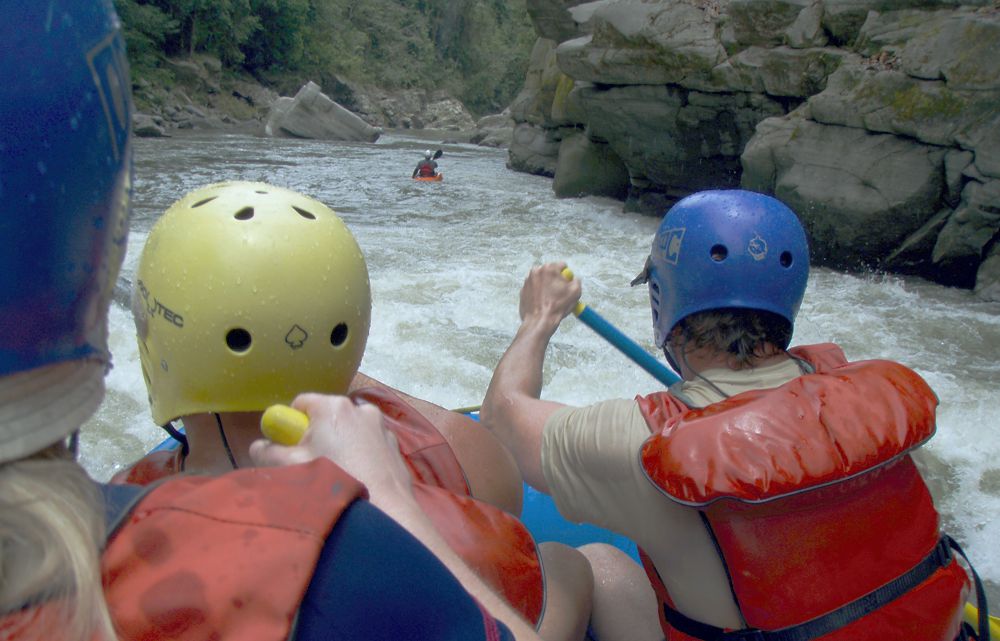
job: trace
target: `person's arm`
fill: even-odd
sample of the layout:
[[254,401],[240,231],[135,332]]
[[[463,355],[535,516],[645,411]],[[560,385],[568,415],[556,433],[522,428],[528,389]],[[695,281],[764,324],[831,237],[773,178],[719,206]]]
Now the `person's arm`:
[[540,639],[530,624],[487,585],[447,544],[415,501],[410,474],[399,452],[394,436],[384,428],[379,410],[371,405],[355,405],[347,398],[304,393],[295,399],[292,406],[309,415],[310,425],[298,446],[286,447],[261,439],[251,445],[251,455],[256,465],[283,465],[303,463],[324,455],[367,486],[370,502],[387,514],[419,540],[443,563],[469,593],[497,619],[510,629],[519,641],[534,641]]
[[525,280],[520,295],[519,311],[521,323],[512,342],[498,363],[482,404],[479,418],[507,447],[514,455],[525,481],[538,490],[547,493],[548,487],[541,468],[541,452],[542,432],[546,421],[562,404],[540,399],[544,358],[548,343],[563,319],[572,312],[581,294],[580,280],[567,281],[562,274],[566,263],[556,262],[532,268]]
[[361,372],[357,372],[350,385],[349,392],[364,388],[376,388],[391,391],[430,422],[447,442],[461,466],[473,497],[496,506],[514,515],[520,515],[523,504],[523,489],[522,478],[515,460],[503,443],[488,429],[465,414],[450,410],[429,401],[418,398],[390,386]]

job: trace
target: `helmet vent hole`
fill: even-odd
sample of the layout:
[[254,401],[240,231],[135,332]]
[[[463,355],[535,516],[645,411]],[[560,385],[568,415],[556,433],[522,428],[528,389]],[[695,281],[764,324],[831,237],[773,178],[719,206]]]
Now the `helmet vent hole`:
[[339,323],[332,331],[330,337],[330,342],[334,347],[338,347],[344,344],[348,336],[348,326],[344,323]]
[[251,335],[247,330],[240,328],[235,328],[226,333],[226,342],[228,347],[233,351],[239,353],[246,352],[250,348],[252,341]]
[[725,245],[717,244],[712,246],[710,253],[711,259],[716,262],[721,262],[725,260],[728,256],[728,250]]
[[658,295],[660,293],[660,289],[658,283],[652,280],[651,279],[649,283],[651,291]]
[[237,212],[234,216],[237,220],[251,220],[254,216],[254,211],[253,207],[245,207]]
[[315,220],[316,216],[310,212],[301,208],[292,206],[293,208],[298,214],[304,218],[311,220]]
[[785,251],[780,254],[779,261],[780,265],[786,268],[791,266],[793,262],[793,258],[791,252]]
[[216,195],[208,198],[201,200],[197,202],[192,205],[192,209],[200,207],[216,199]]

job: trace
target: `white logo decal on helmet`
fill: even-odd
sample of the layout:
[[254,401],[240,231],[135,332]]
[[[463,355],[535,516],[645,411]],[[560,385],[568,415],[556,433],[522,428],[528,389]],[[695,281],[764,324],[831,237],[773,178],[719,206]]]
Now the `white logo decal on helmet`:
[[749,254],[753,259],[758,261],[762,260],[767,256],[768,250],[766,241],[758,234],[755,234],[753,238],[748,242],[747,250]]
[[659,248],[663,256],[664,261],[669,264],[674,265],[678,263],[682,243],[686,228],[675,228],[666,231],[663,235]]

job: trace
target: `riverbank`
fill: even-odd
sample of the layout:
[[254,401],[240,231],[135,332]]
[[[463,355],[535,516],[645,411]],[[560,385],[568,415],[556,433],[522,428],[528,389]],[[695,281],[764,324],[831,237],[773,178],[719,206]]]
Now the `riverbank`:
[[[224,69],[218,59],[203,54],[180,59],[169,59],[156,80],[141,79],[133,83],[134,114],[133,129],[138,137],[160,137],[182,135],[186,132],[227,132],[263,136],[264,125],[276,100],[283,95],[276,86],[266,84],[250,76]],[[333,78],[321,86],[322,92],[372,126],[388,130],[400,130],[441,142],[469,142],[503,148],[509,145],[512,126],[508,114],[498,114],[476,119],[461,102],[442,91],[408,90],[390,91]],[[285,79],[283,85],[294,86],[297,81]]]

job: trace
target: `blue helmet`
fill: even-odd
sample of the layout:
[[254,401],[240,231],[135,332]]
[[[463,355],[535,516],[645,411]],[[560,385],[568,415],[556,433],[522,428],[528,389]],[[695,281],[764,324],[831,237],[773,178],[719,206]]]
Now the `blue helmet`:
[[125,249],[131,188],[130,113],[130,81],[120,24],[110,1],[57,0],[11,4],[0,25],[0,38],[5,54],[0,70],[0,292],[0,377],[55,363],[84,358],[107,359],[105,314]]
[[795,213],[775,198],[743,190],[700,191],[679,201],[667,212],[654,238],[646,272],[651,302],[655,342],[662,348],[675,324],[693,313],[720,308],[744,308],[773,312],[793,323],[805,291],[809,267],[808,245],[804,231]]
[[110,1],[53,0],[45,2],[6,3],[0,34],[4,55],[0,70],[0,462],[17,460],[50,446],[76,431],[100,404],[104,389],[103,379],[110,357],[107,346],[107,312],[127,240],[132,166],[130,140],[130,82],[120,25]]

